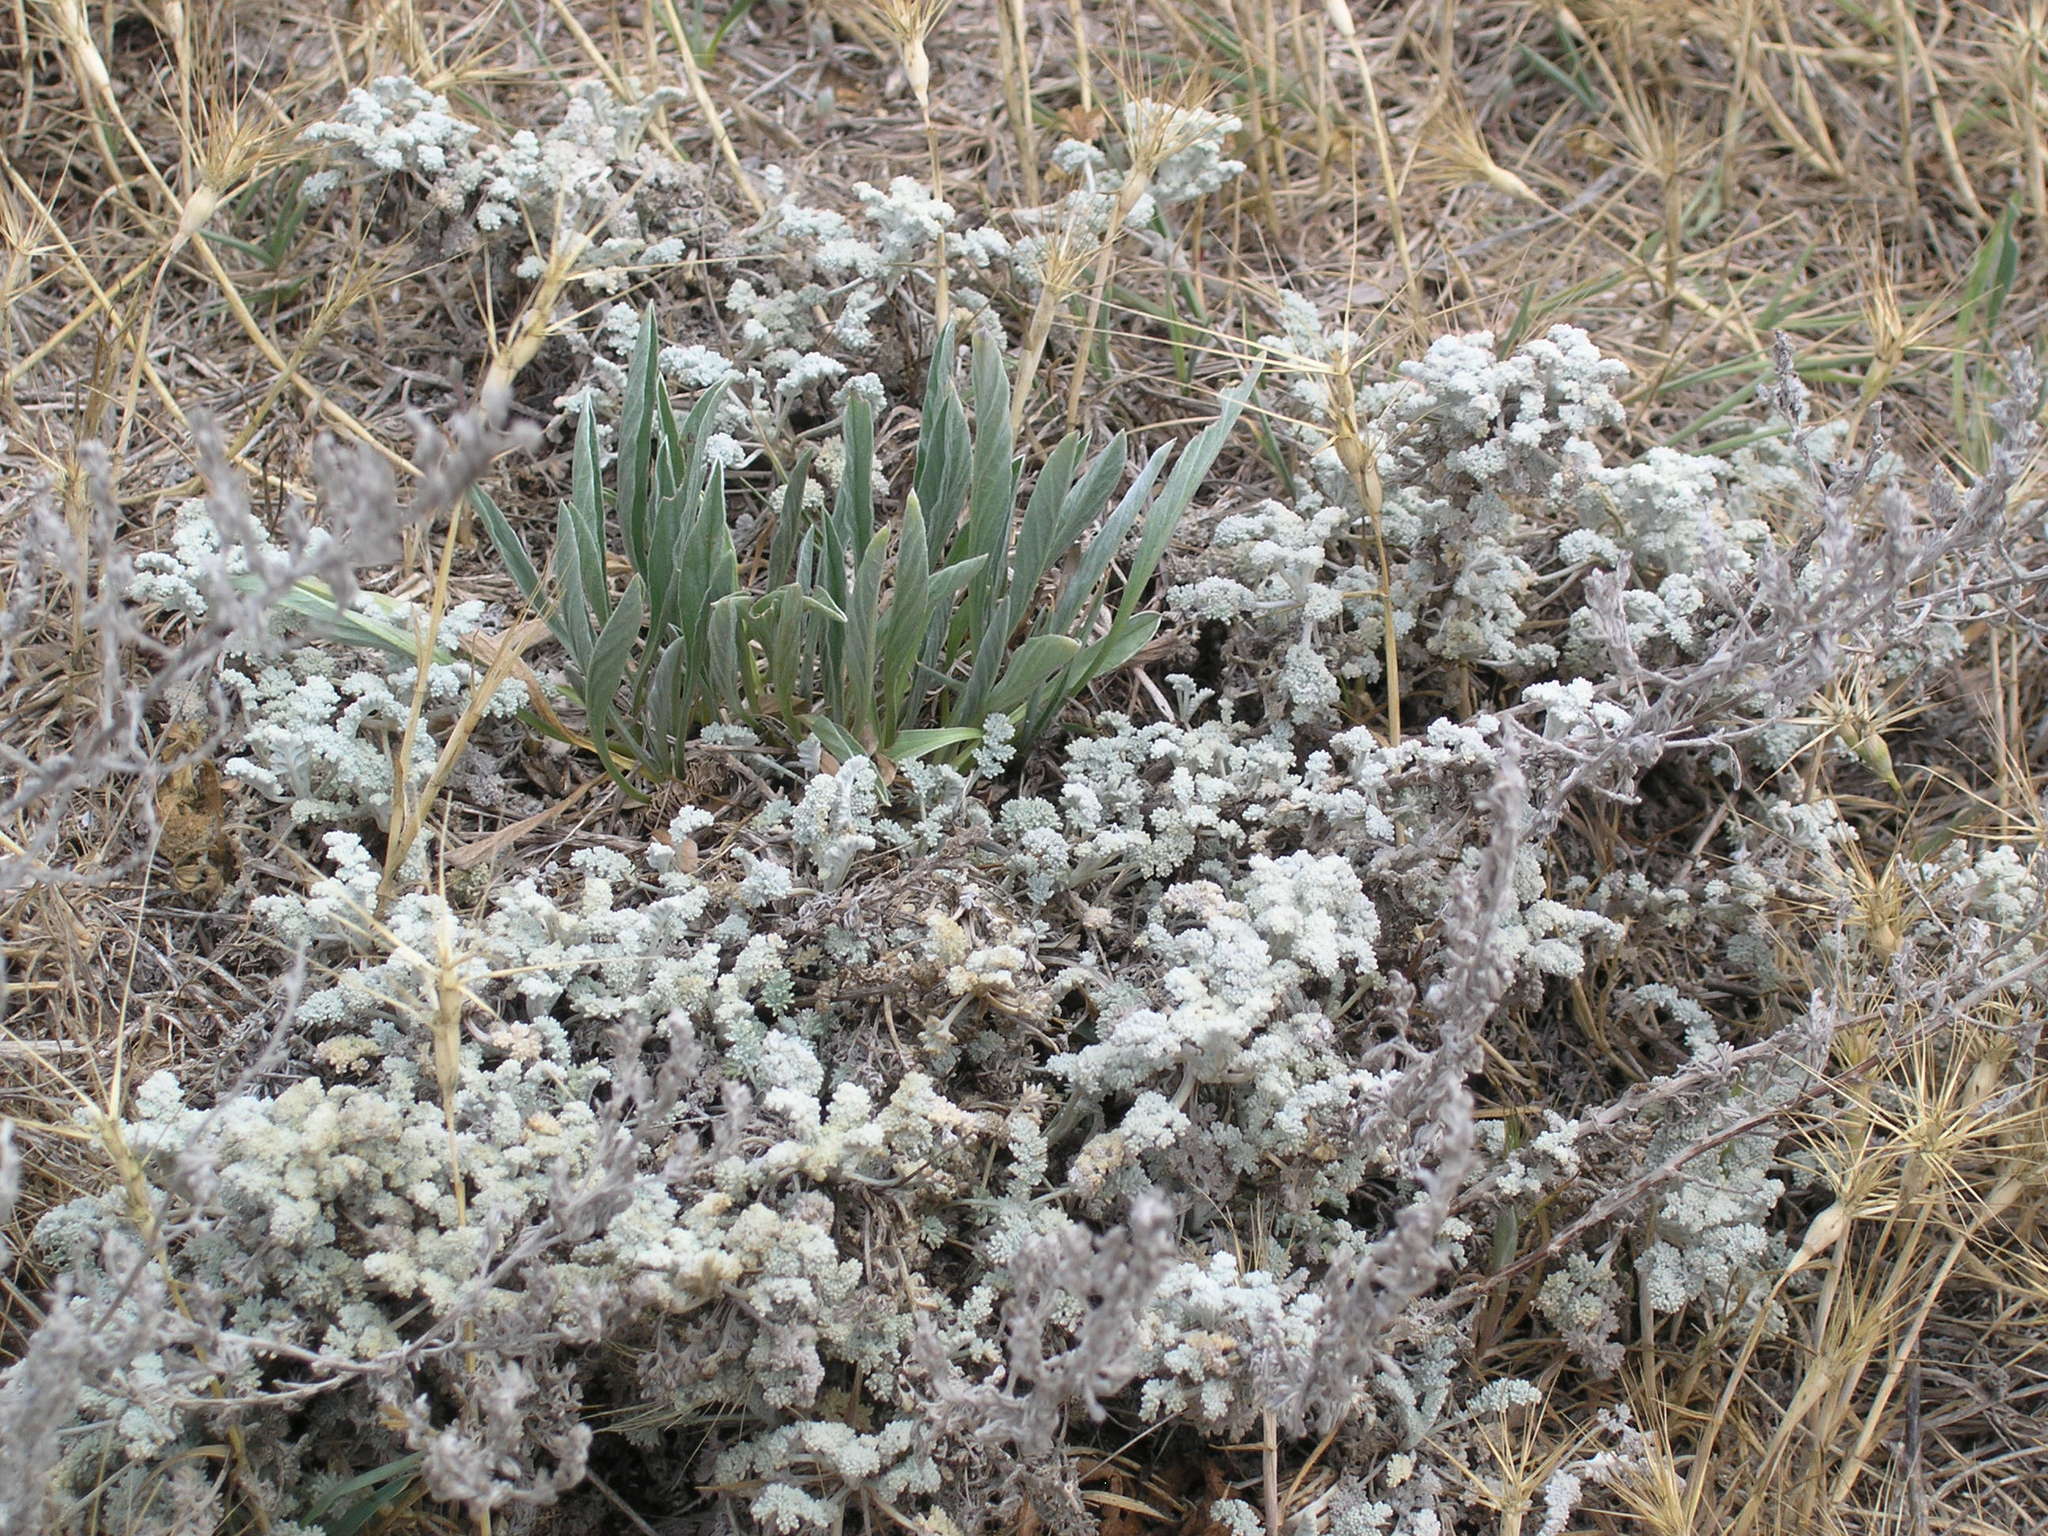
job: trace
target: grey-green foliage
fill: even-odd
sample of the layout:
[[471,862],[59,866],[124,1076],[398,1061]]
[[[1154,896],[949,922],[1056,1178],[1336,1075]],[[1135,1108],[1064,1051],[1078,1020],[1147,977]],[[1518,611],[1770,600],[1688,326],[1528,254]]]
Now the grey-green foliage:
[[[1702,498],[1699,475],[1612,473],[1576,450],[1578,480],[1545,481],[1514,443],[1563,436],[1613,370],[1570,338],[1519,362],[1472,338],[1441,346],[1394,404],[1454,460],[1383,458],[1394,548],[1415,549],[1408,698],[1452,704],[1471,646],[1438,644],[1463,600],[1521,655],[1501,691],[1388,739],[1298,699],[1243,719],[1259,659],[1287,645],[1341,668],[1345,607],[1377,574],[1357,559],[1360,507],[1267,504],[1218,534],[1188,589],[1238,622],[1218,699],[1182,677],[1176,718],[1102,717],[1042,763],[1044,793],[988,800],[952,765],[848,757],[788,798],[679,811],[663,833],[526,869],[468,911],[415,871],[382,908],[383,868],[360,834],[327,833],[328,878],[256,901],[255,916],[329,975],[243,1084],[146,1076],[113,1112],[138,1176],[104,1179],[36,1224],[34,1258],[71,1287],[0,1387],[0,1496],[57,1532],[168,1529],[184,1467],[280,1532],[345,1529],[416,1491],[516,1523],[568,1491],[598,1436],[625,1436],[657,1477],[725,1501],[724,1529],[822,1534],[874,1514],[974,1535],[1080,1505],[1065,1451],[1166,1427],[1240,1444],[1271,1413],[1296,1459],[1333,1419],[1344,1484],[1303,1536],[1436,1536],[1480,1524],[1466,1473],[1541,1391],[1474,1347],[1485,1315],[1514,1284],[1581,1369],[1612,1373],[1628,1316],[1685,1310],[1716,1329],[1761,1322],[1793,1241],[1786,1189],[1821,1172],[1764,1117],[1802,1105],[1871,978],[1920,1009],[1988,998],[2022,1022],[2037,1015],[2043,862],[1969,837],[1897,864],[1915,926],[1877,968],[1841,805],[1744,771],[1748,738],[1871,658],[1922,638],[2026,549],[2004,500],[2037,440],[2032,386],[2005,418],[2000,462],[1967,498],[1893,499],[1886,539],[1856,538],[1864,476],[1818,478],[1786,511],[1793,531],[1722,537],[1743,507]],[[871,570],[868,670],[811,656],[801,703],[824,718],[881,665],[899,601],[953,681],[905,692],[919,730],[942,730],[1039,635],[1079,635],[1081,608],[1119,615],[1088,574],[1068,629],[1022,520],[1013,443],[972,435],[940,381],[915,476],[922,572],[982,560],[948,604],[903,599],[903,532],[792,514],[777,580],[811,540],[809,597],[849,616]],[[1545,1485],[1546,1530],[1638,1453],[1627,1424],[1597,1417]],[[1619,1094],[1547,1020],[1581,992],[1640,1041],[1647,1070]],[[1477,1113],[1477,1063],[1515,1039],[1555,1075],[1495,1116]],[[1638,568],[1673,614],[1664,560],[1702,550],[1690,638],[1640,631]],[[1492,536],[1532,584],[1444,586],[1434,552]],[[1697,843],[1653,828],[1717,772],[1728,776],[1729,830]],[[734,609],[747,607],[723,521],[702,525]],[[1810,965],[1770,925],[1797,904],[1817,911]],[[1567,490],[1598,481],[1629,515],[1604,532]],[[453,1094],[442,1092],[433,1028],[459,1003]],[[1784,360],[1790,462],[1817,471]],[[1003,422],[1000,367],[983,349],[978,417]],[[619,471],[659,490],[667,436]],[[1583,599],[1586,635],[1539,656]],[[1079,449],[1041,480],[1073,495]],[[627,651],[647,648],[645,585]],[[738,748],[765,782],[770,743]],[[1500,1343],[1541,1359],[1536,1333]]]
[[[953,378],[954,336],[943,332],[930,369],[913,478],[900,520],[880,517],[874,493],[872,413],[865,399],[849,393],[842,423],[845,462],[831,506],[814,513],[804,499],[808,459],[798,462],[782,495],[760,583],[745,576],[732,536],[724,467],[705,454],[723,389],[710,389],[680,419],[659,380],[657,331],[649,312],[631,363],[611,484],[603,483],[594,418],[587,410],[578,426],[571,496],[562,504],[546,579],[498,507],[480,493],[476,504],[494,543],[529,601],[552,596],[551,628],[568,652],[592,746],[613,776],[676,777],[691,733],[716,719],[745,724],[770,739],[813,736],[842,759],[866,753],[900,761],[970,750],[990,715],[1013,718],[1024,746],[1093,681],[1126,664],[1156,632],[1161,615],[1142,605],[1151,576],[1249,395],[1251,380],[1225,396],[1219,416],[1167,468],[1168,448],[1155,450],[1119,497],[1128,453],[1121,433],[1090,460],[1084,436],[1069,433],[1048,456],[1030,489],[1009,423],[1010,388],[998,344],[977,334],[971,364],[972,421]],[[609,555],[622,553],[632,576],[616,594],[605,572]]]

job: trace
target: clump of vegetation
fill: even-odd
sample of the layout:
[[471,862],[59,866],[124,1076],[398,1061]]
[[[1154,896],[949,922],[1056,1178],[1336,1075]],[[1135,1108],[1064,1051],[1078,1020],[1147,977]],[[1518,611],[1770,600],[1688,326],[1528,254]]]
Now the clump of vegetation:
[[219,34],[223,8],[36,7],[1,89],[10,358],[0,379],[0,454],[23,469],[1,615],[0,1532],[910,1531],[1384,1536],[2041,1529],[2036,1354],[2048,1304],[2032,1245],[2048,1110],[2035,1062],[2043,1006],[2041,378],[2023,338],[2043,306],[2039,35],[1991,10],[1853,12],[1505,5],[1233,13],[895,5],[698,12],[396,7]]
[[[593,751],[623,784],[617,756],[645,775],[681,778],[692,732],[718,719],[791,744],[813,736],[835,755],[905,762],[980,745],[989,716],[1002,716],[1016,749],[1027,747],[1089,685],[1126,665],[1157,632],[1161,614],[1140,606],[1153,572],[1242,408],[1249,385],[1225,398],[1219,421],[1190,444],[1158,487],[1168,448],[1157,450],[1115,503],[1127,460],[1122,434],[1085,464],[1086,441],[1071,433],[1054,448],[1019,506],[1024,473],[1010,427],[1010,392],[998,344],[983,332],[974,341],[974,424],[953,384],[953,333],[941,333],[924,396],[911,484],[900,519],[877,521],[872,408],[864,391],[849,391],[835,458],[836,493],[829,511],[801,456],[772,519],[747,519],[768,541],[762,590],[743,587],[722,463],[707,444],[725,391],[723,381],[703,393],[680,422],[659,378],[657,332],[650,312],[634,351],[621,409],[611,492],[603,487],[595,413],[586,406],[576,431],[575,484],[557,523],[549,595],[525,546],[498,506],[479,491],[477,508],[527,601],[548,606],[550,628],[568,652]],[[605,569],[615,523],[632,579],[615,598]]]

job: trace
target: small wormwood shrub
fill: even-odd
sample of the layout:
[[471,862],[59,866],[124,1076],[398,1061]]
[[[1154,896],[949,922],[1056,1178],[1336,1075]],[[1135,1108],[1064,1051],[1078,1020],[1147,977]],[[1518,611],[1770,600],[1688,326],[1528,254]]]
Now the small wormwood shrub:
[[[1024,471],[1010,423],[1011,390],[997,342],[977,333],[972,356],[973,425],[952,377],[953,332],[942,333],[929,373],[911,488],[900,520],[876,520],[872,407],[850,391],[841,426],[846,460],[829,510],[806,499],[808,455],[796,464],[779,505],[760,589],[744,581],[731,531],[724,465],[707,447],[724,388],[711,387],[680,420],[660,380],[653,312],[646,314],[629,371],[612,484],[601,484],[597,418],[587,406],[577,428],[572,493],[562,506],[546,579],[496,504],[479,492],[475,502],[494,543],[529,602],[552,597],[549,626],[567,651],[591,746],[616,780],[677,778],[691,733],[716,719],[745,725],[769,740],[815,738],[841,760],[866,755],[898,762],[971,750],[992,715],[1011,717],[1022,748],[1093,681],[1126,664],[1157,631],[1161,614],[1139,606],[1164,550],[1250,394],[1252,379],[1226,395],[1218,418],[1183,450],[1155,495],[1170,450],[1156,450],[1111,509],[1128,458],[1122,433],[1085,464],[1086,438],[1070,433],[1049,455],[1020,510]],[[616,546],[632,575],[615,595],[605,569]]]
[[[1372,583],[1369,506],[1267,503],[1191,555],[1191,608],[1227,603],[1239,626],[1218,699],[1181,677],[1167,718],[1100,717],[993,804],[952,764],[851,756],[757,802],[679,808],[664,832],[541,858],[471,902],[415,864],[389,875],[362,832],[328,829],[321,878],[254,898],[251,915],[315,974],[268,1051],[231,1083],[181,1065],[81,1107],[72,1133],[110,1150],[109,1174],[36,1222],[33,1253],[59,1284],[19,1362],[0,1373],[0,1530],[352,1532],[427,1495],[502,1535],[592,1528],[613,1455],[644,1465],[647,1505],[724,1530],[798,1536],[860,1528],[1076,1529],[1091,1449],[1156,1430],[1271,1448],[1270,1497],[1322,1456],[1334,1482],[1283,1516],[1294,1536],[1476,1536],[1541,1503],[1549,1536],[1599,1524],[1588,1487],[1627,1500],[1663,1465],[1606,1386],[1644,1336],[1744,1338],[1758,1361],[1803,1346],[1808,1260],[1849,1242],[1871,1143],[1829,1077],[1879,1051],[1930,1060],[1940,1017],[2011,1020],[2001,1059],[2030,1063],[2046,870],[1971,833],[1895,865],[1880,912],[1833,774],[1874,772],[1846,739],[1796,802],[1763,743],[1880,658],[1957,656],[1945,634],[1982,614],[2013,623],[2048,576],[2034,512],[2007,500],[2037,442],[2038,384],[2024,373],[1992,468],[1965,496],[1820,465],[1788,348],[1774,398],[1788,420],[1784,521],[1746,530],[1747,470],[1719,460],[1641,476],[1620,518],[1579,489],[1633,483],[1594,437],[1616,372],[1572,332],[1502,359],[1485,335],[1451,339],[1374,403],[1391,546],[1409,697],[1451,706],[1395,741],[1344,719],[1342,692],[1286,691],[1242,718],[1282,646],[1361,673],[1385,630],[1343,609]],[[136,595],[213,623],[271,557],[236,510],[140,570]],[[390,635],[330,629],[331,665],[293,655],[304,709],[240,688],[248,760],[283,783],[276,744],[321,732],[312,683]],[[1687,767],[1732,807],[1723,833],[1647,836],[1603,808],[1684,806]],[[1534,574],[1512,612],[1436,558],[1490,540]],[[1641,1065],[1622,1087],[1550,1021],[1582,995],[1592,1030],[1628,1030]],[[313,809],[310,819],[372,820],[391,775]],[[1891,675],[1899,699],[1940,707],[1933,660]],[[985,552],[926,532],[926,572]],[[1526,1091],[1481,1075],[1492,1056],[1532,1068]],[[1840,1201],[1803,1242],[1791,1223],[1824,1192]],[[765,786],[778,766],[758,742],[738,748]],[[1252,1505],[1218,1499],[1215,1521],[1248,1530]],[[1324,443],[1284,436],[1306,478]],[[948,500],[925,458],[919,510]],[[1462,711],[1454,668],[1485,666]],[[992,714],[976,768],[1007,745]],[[276,561],[272,601],[306,569]]]

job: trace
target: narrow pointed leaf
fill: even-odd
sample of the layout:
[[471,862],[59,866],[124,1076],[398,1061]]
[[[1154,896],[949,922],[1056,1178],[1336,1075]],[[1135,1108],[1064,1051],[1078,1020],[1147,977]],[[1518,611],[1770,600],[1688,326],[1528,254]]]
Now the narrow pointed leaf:
[[472,489],[471,496],[476,513],[500,558],[505,564],[524,598],[530,603],[537,603],[540,584],[539,575],[524,544],[493,499],[480,489]]
[[583,565],[577,550],[574,522],[565,505],[559,514],[554,570],[561,597],[549,626],[569,652],[579,679],[587,675],[596,631],[583,588]]
[[1009,425],[1010,388],[999,349],[988,336],[976,334],[972,367],[976,413],[968,520],[948,554],[952,561],[984,555],[988,569],[962,605],[962,622],[953,630],[963,648],[978,646],[1008,585],[1009,536],[1014,515],[1017,480],[1013,436]]
[[889,607],[880,635],[879,715],[887,730],[892,734],[904,719],[904,705],[924,641],[929,614],[931,571],[925,524],[919,496],[913,489],[906,508]]
[[1030,746],[1051,724],[1057,714],[1094,682],[1126,666],[1156,634],[1162,617],[1155,611],[1145,611],[1122,623],[1113,624],[1108,635],[1082,649],[1051,687],[1047,688],[1031,712],[1019,723],[1018,740],[1021,746]]
[[1223,396],[1219,416],[1184,448],[1157,501],[1149,511],[1125,580],[1124,593],[1116,611],[1119,620],[1129,618],[1136,610],[1175,530],[1231,433],[1256,382],[1256,372]]
[[1148,610],[1113,624],[1108,634],[1088,646],[1076,657],[1067,674],[1068,693],[1076,693],[1093,682],[1124,667],[1154,638],[1160,626],[1161,614]]
[[[1053,562],[1064,559],[1081,544],[1089,528],[1100,520],[1126,468],[1128,456],[1126,435],[1119,432],[1090,464],[1069,492],[1053,532]],[[1078,559],[1075,571],[1064,578],[1070,582],[1078,572]]]
[[715,699],[726,714],[741,721],[753,718],[760,690],[752,649],[742,630],[743,611],[753,603],[750,595],[742,593],[726,596],[712,605],[708,627],[706,666]]
[[565,504],[574,533],[573,552],[579,564],[583,598],[596,626],[601,626],[611,612],[605,566],[606,546],[604,534],[603,495],[598,478],[599,473],[594,411],[587,406],[580,417],[573,452],[572,493]]
[[637,570],[646,570],[655,547],[650,535],[650,514],[653,503],[650,473],[654,447],[654,396],[660,385],[657,363],[658,341],[653,307],[645,309],[624,388],[618,432],[615,476],[617,491],[616,505],[628,552]]
[[842,425],[844,460],[834,511],[842,546],[849,551],[864,549],[874,530],[873,487],[873,424],[871,407],[862,395],[853,392],[847,396]]
[[847,607],[846,637],[843,670],[827,689],[827,703],[834,717],[858,735],[873,736],[876,724],[876,650],[880,620],[880,591],[889,538],[886,528],[874,531],[862,556]]
[[912,484],[926,515],[932,549],[947,551],[966,498],[970,475],[972,446],[965,411],[954,381],[955,327],[949,323],[941,332],[929,366]]
[[628,585],[594,647],[584,692],[593,746],[608,774],[638,799],[640,794],[625,780],[610,751],[608,739],[619,727],[615,720],[615,699],[633,648],[639,638],[644,606],[644,589],[637,575]]
[[898,733],[889,749],[888,756],[897,763],[913,762],[937,752],[978,742],[982,735],[981,729],[969,727],[947,727],[914,729]]
[[1061,672],[1081,649],[1081,645],[1070,637],[1058,635],[1040,635],[1027,640],[1015,650],[1000,679],[989,693],[982,714],[1017,714],[1047,681]]
[[1078,434],[1067,434],[1041,469],[1017,530],[1012,568],[1007,579],[1008,591],[994,623],[1005,644],[1014,637],[1037,596],[1039,583],[1052,563],[1066,551],[1058,542],[1064,519],[1062,514],[1073,485],[1075,468],[1085,444]]
[[1162,446],[1152,454],[1103,525],[1089,540],[1080,561],[1058,595],[1044,629],[1064,634],[1089,629],[1105,600],[1103,590],[1109,566],[1122,547],[1166,463],[1170,450]]
[[694,679],[689,676],[688,641],[678,635],[663,648],[650,672],[644,707],[646,726],[644,734],[651,744],[659,746],[670,762],[678,761],[683,744],[701,717],[694,695]]
[[767,575],[770,587],[778,587],[795,578],[795,566],[799,542],[803,533],[803,494],[814,454],[806,448],[800,455],[786,484],[777,521],[771,540]]
[[800,695],[800,689],[808,691],[809,681],[803,642],[804,610],[802,594],[794,585],[785,585],[766,600],[772,621],[765,647],[769,689],[776,704],[785,731],[792,729],[797,718],[812,701]]
[[868,749],[844,729],[828,717],[817,715],[810,718],[806,723],[825,749],[842,763],[856,757],[868,755]]

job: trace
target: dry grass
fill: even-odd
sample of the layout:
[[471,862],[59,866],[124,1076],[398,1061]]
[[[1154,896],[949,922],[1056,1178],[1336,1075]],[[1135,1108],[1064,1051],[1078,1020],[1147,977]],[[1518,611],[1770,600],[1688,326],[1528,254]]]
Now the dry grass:
[[[139,538],[193,480],[190,418],[216,417],[263,506],[304,491],[317,432],[361,439],[409,474],[409,409],[439,416],[501,382],[528,415],[547,417],[558,281],[497,291],[483,266],[418,248],[396,208],[365,201],[310,217],[297,201],[295,135],[353,84],[399,69],[510,125],[532,122],[564,78],[684,89],[661,129],[688,159],[721,168],[717,196],[742,226],[759,211],[762,164],[820,193],[907,173],[995,216],[1051,195],[1039,157],[1060,135],[1098,131],[1135,90],[1203,100],[1242,116],[1248,175],[1195,208],[1168,243],[1073,253],[1071,280],[1034,316],[1016,315],[1038,374],[1016,403],[1026,429],[1181,420],[1266,324],[1262,295],[1292,287],[1398,359],[1449,327],[1523,334],[1568,319],[1635,368],[1631,429],[1640,443],[1725,448],[1751,432],[1772,330],[1792,335],[1806,379],[1858,437],[1883,426],[1903,454],[1966,474],[1979,464],[1997,349],[2048,320],[2048,7],[2038,4],[1442,0],[1369,7],[1260,0],[1095,8],[1014,0],[755,7],[702,59],[679,45],[705,19],[685,4],[349,3],[15,0],[0,15],[0,579],[12,578],[36,487],[84,528],[79,444],[105,441]],[[1704,1336],[1667,1320],[1643,1327],[1608,1393],[1652,1432],[1653,1472],[1578,1518],[1595,1530],[1682,1536],[2048,1530],[2048,1272],[2037,1217],[2048,1176],[2048,1104],[1980,1003],[1941,1015],[1891,962],[1938,970],[1944,937],[1887,857],[1955,825],[2037,842],[2046,667],[2025,636],[1987,634],[1958,690],[1981,706],[1975,737],[1915,744],[1920,776],[1864,816],[1866,867],[1816,878],[1816,912],[1856,905],[1870,946],[1827,978],[1850,1020],[1827,1067],[1830,1111],[1794,1121],[1812,1222],[1772,1296],[1786,1327]],[[200,737],[154,721],[159,771],[76,795],[57,823],[0,825],[0,851],[34,850],[67,878],[9,898],[0,1112],[25,1126],[35,1174],[18,1223],[125,1156],[108,1132],[127,1086],[160,1062],[246,1059],[272,957],[206,898],[222,878],[290,878],[289,857],[250,808],[219,792]],[[1506,1533],[1535,1528],[1544,1476],[1581,1444],[1599,1393],[1548,1371],[1530,1308],[1540,1266],[1500,1286],[1495,1364],[1558,1385],[1472,1472]],[[16,637],[0,715],[9,749],[40,756],[66,742],[94,706],[105,658],[60,601]],[[1215,1491],[1120,1461],[1089,1482],[1122,1532],[1162,1529]],[[459,540],[446,529],[389,576],[393,588],[484,590]],[[1915,726],[1854,698],[1814,727],[1902,761]],[[1310,1507],[1330,1480],[1310,1446],[1271,1459],[1291,1507]],[[10,1334],[32,1320],[42,1276],[27,1268],[0,1295]],[[696,293],[652,293],[700,333],[718,321]],[[421,805],[479,841],[496,826],[476,810]],[[1634,1072],[1643,1061],[1622,1043],[1596,1066]]]

